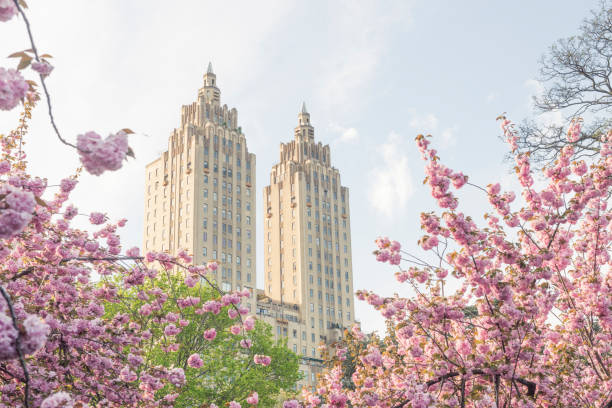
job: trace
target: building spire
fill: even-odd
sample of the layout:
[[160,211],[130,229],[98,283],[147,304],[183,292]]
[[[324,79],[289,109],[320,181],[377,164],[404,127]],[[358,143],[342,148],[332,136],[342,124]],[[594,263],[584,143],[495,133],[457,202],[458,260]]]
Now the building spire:
[[301,113],[306,114],[308,113],[306,107],[304,100],[301,107]]
[[211,64],[210,60],[207,68],[207,74],[214,74],[212,66],[212,62]]

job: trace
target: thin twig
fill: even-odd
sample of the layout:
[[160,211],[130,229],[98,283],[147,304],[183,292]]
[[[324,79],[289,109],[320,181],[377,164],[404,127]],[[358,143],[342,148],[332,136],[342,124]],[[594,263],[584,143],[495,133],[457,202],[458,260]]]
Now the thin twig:
[[[39,73],[40,80],[46,97],[48,108],[48,112],[52,126],[59,140],[64,144],[74,148],[78,150],[77,146],[65,140],[61,135],[55,122],[55,119],[53,115],[51,102],[49,93],[43,75]],[[18,0],[13,0],[16,7],[19,12],[23,18],[26,26],[28,35],[30,40],[31,47],[35,57],[35,60],[40,63],[40,60],[37,49],[35,45],[29,21],[27,18],[25,13],[21,7]]]
[[29,375],[23,353],[20,346],[21,342],[21,332],[19,329],[16,316],[13,307],[10,296],[2,286],[0,286],[0,291],[6,302],[10,313],[13,325],[17,333],[16,346],[15,346],[18,356],[24,375],[24,383],[25,387],[24,394],[24,404],[25,408],[29,408]]

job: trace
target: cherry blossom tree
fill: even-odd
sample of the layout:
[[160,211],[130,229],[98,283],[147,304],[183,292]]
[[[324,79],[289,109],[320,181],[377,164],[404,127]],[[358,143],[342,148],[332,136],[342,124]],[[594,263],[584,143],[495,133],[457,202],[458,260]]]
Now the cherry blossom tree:
[[[39,89],[46,100],[50,122],[60,142],[76,150],[86,171],[95,175],[120,169],[127,156],[133,155],[128,143],[129,129],[123,129],[104,138],[91,130],[77,136],[76,143],[67,141],[56,126],[45,78],[52,73],[49,54],[38,54],[22,0],[0,0],[0,21],[5,22],[18,15],[24,20],[32,48],[10,55],[20,60],[16,69],[0,68],[0,110],[12,110],[23,105],[18,128],[0,137],[0,289],[0,407],[82,408],[87,407],[153,407],[172,406],[186,383],[185,366],[177,366],[169,360],[154,364],[146,355],[151,348],[163,347],[167,353],[180,353],[182,345],[173,341],[187,322],[181,315],[174,320],[163,309],[167,301],[172,301],[183,312],[198,316],[213,315],[223,308],[234,308],[236,312],[226,311],[233,322],[230,328],[205,321],[195,329],[207,341],[212,341],[217,331],[227,330],[229,335],[238,336],[246,351],[251,347],[250,341],[244,334],[252,329],[255,323],[252,317],[244,318],[240,301],[251,294],[247,292],[222,293],[207,276],[217,264],[193,265],[191,257],[183,252],[173,256],[163,253],[151,253],[141,256],[137,248],[123,249],[119,233],[127,220],[112,222],[101,212],[83,214],[68,200],[79,179],[80,170],[51,186],[48,180],[31,175],[23,148],[33,108],[40,98]],[[181,295],[197,284],[207,284],[215,294],[204,306],[196,298]],[[124,300],[125,291],[133,291],[139,303],[138,315],[113,307]],[[252,353],[252,366],[268,366],[272,362],[270,356]],[[83,216],[89,218],[91,233],[74,227],[75,219]],[[39,82],[26,81],[20,72],[29,68],[38,73]],[[241,399],[254,406],[258,403],[257,392],[245,392]],[[195,352],[187,361],[188,368],[197,368],[202,358]],[[159,276],[173,277],[173,285],[155,287]],[[241,404],[230,399],[229,404],[235,407]]]
[[[421,255],[405,251],[398,242],[383,238],[377,240],[376,260],[396,266],[395,279],[411,289],[412,297],[383,297],[369,291],[358,291],[358,297],[377,308],[386,320],[388,331],[384,338],[365,339],[358,326],[338,345],[329,363],[333,366],[321,379],[316,391],[303,391],[304,405],[310,407],[378,406],[399,408],[446,407],[612,407],[612,277],[610,251],[612,239],[612,216],[609,205],[612,183],[612,131],[608,130],[603,138],[600,153],[590,161],[572,161],[573,147],[568,143],[555,163],[538,174],[532,172],[528,155],[517,152],[517,133],[510,121],[501,116],[502,130],[515,156],[517,178],[521,187],[519,204],[516,193],[504,191],[496,181],[482,188],[468,182],[468,177],[443,165],[428,137],[418,135],[416,142],[426,163],[426,182],[442,213],[425,212],[420,215],[424,234],[418,243],[426,253]],[[467,187],[480,189],[492,209],[477,219],[462,211],[455,190]],[[581,122],[573,121],[566,138],[570,142],[580,136]],[[533,182],[537,176],[544,179],[543,184]]]

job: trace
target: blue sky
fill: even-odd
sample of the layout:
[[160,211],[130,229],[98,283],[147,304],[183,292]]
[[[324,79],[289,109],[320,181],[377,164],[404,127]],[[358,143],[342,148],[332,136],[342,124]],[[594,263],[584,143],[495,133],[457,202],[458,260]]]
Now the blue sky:
[[[31,21],[39,50],[53,54],[56,69],[48,80],[60,129],[69,140],[90,129],[104,135],[127,126],[140,133],[129,141],[138,156],[118,172],[97,177],[85,175],[73,198],[82,213],[104,209],[112,219],[126,217],[130,220],[122,238],[127,246],[141,244],[143,201],[144,165],[166,148],[168,134],[179,122],[180,106],[194,101],[209,59],[213,64],[222,93],[222,102],[236,108],[250,148],[257,156],[258,211],[261,215],[261,189],[268,183],[270,167],[278,160],[279,142],[291,140],[301,101],[306,101],[315,129],[315,138],[332,146],[332,164],[341,170],[343,184],[350,188],[355,289],[368,288],[386,295],[410,293],[392,278],[393,269],[375,262],[371,254],[377,235],[391,236],[413,250],[420,235],[418,214],[434,205],[422,183],[424,167],[412,140],[419,133],[431,133],[445,163],[468,174],[473,182],[484,185],[498,179],[511,186],[496,116],[504,111],[517,122],[531,114],[530,97],[537,89],[537,60],[554,40],[575,34],[581,21],[598,2],[594,1],[487,1],[260,1],[256,2],[160,1],[134,2],[104,0],[72,1],[29,0]],[[78,167],[77,155],[54,139],[42,104],[36,109],[27,146],[34,173],[49,178],[51,185]],[[0,56],[29,47],[21,20],[0,24]],[[381,317],[366,304],[357,303],[357,316],[366,330],[383,328]],[[483,196],[466,190],[463,206],[476,215],[483,207]],[[16,125],[17,115],[1,113],[2,133]],[[263,285],[261,246],[258,242],[258,282]],[[258,219],[258,237],[262,236],[262,219]],[[6,67],[15,61],[3,59],[0,64]]]

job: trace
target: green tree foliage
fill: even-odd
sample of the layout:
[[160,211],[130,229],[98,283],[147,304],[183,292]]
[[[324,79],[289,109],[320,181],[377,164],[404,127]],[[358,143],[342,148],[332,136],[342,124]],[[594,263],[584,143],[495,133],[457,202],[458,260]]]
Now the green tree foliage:
[[[275,341],[270,325],[262,321],[257,321],[252,331],[243,330],[237,335],[231,333],[230,328],[238,323],[240,317],[231,318],[227,312],[238,309],[232,305],[222,307],[219,313],[198,313],[198,307],[181,307],[181,298],[198,297],[200,306],[209,301],[219,301],[219,292],[206,283],[197,284],[191,288],[180,284],[179,277],[167,274],[154,279],[149,290],[159,289],[172,295],[162,302],[161,308],[146,316],[141,314],[141,306],[146,302],[132,289],[123,289],[118,292],[118,302],[105,305],[107,315],[127,314],[136,321],[152,319],[155,323],[151,332],[151,340],[144,357],[146,366],[180,367],[185,371],[186,382],[176,397],[174,407],[199,407],[214,404],[221,407],[233,400],[246,405],[245,399],[253,392],[258,392],[260,407],[273,407],[281,391],[294,389],[300,377],[298,356],[286,347],[286,341]],[[176,316],[175,326],[181,328],[180,333],[170,337],[163,330]],[[253,360],[255,354],[270,356],[272,361],[269,366],[255,364]],[[203,365],[197,368],[189,366],[188,359],[192,354],[199,354]],[[211,341],[204,337],[204,329],[216,329],[216,337]],[[165,387],[158,391],[161,395],[172,393],[170,387]],[[250,348],[244,347],[246,342],[250,342]],[[181,327],[180,321],[187,325]]]

